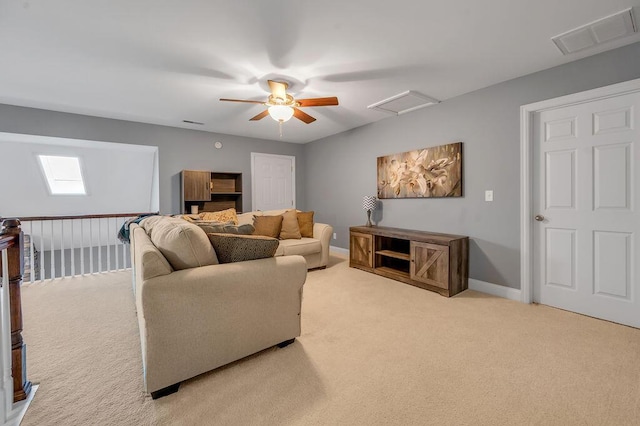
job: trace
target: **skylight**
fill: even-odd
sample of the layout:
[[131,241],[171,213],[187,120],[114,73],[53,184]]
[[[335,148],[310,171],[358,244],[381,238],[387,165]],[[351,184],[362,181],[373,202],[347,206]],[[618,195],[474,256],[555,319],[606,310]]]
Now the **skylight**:
[[68,157],[58,156],[38,155],[44,174],[48,184],[49,190],[52,195],[86,195],[85,187],[80,165],[79,157]]

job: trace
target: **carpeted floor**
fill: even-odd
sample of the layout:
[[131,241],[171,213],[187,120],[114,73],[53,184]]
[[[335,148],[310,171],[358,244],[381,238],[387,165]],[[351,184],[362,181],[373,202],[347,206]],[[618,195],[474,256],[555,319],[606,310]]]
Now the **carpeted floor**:
[[640,330],[622,326],[543,306],[523,304],[467,290],[451,299],[348,267],[347,260],[333,256],[329,269],[310,272],[303,292],[303,333],[294,344],[281,350],[273,348],[183,383],[178,393],[155,401],[143,394],[138,332],[129,272],[105,274],[23,286],[24,338],[28,345],[28,375],[41,385],[22,423],[26,425],[414,425],[637,425],[640,418]]

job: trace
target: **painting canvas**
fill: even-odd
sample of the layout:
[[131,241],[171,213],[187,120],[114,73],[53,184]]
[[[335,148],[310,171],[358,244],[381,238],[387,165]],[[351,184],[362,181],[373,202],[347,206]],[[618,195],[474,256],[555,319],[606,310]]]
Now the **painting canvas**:
[[390,155],[377,158],[377,185],[378,199],[404,198],[460,197],[462,197],[462,142],[449,144]]

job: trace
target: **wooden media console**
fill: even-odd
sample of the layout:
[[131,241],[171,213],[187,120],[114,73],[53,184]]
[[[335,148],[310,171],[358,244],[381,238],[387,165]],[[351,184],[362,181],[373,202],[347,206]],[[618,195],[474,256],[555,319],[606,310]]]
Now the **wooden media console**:
[[447,297],[452,296],[468,288],[468,259],[469,239],[465,236],[454,235],[376,226],[356,226],[350,228],[350,266],[436,292]]

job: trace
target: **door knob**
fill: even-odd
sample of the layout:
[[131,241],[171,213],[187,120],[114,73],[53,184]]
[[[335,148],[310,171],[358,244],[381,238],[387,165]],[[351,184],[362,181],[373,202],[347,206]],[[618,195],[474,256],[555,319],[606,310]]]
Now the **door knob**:
[[535,217],[534,217],[536,221],[543,221],[545,219],[543,215],[537,214],[539,215],[535,215]]

